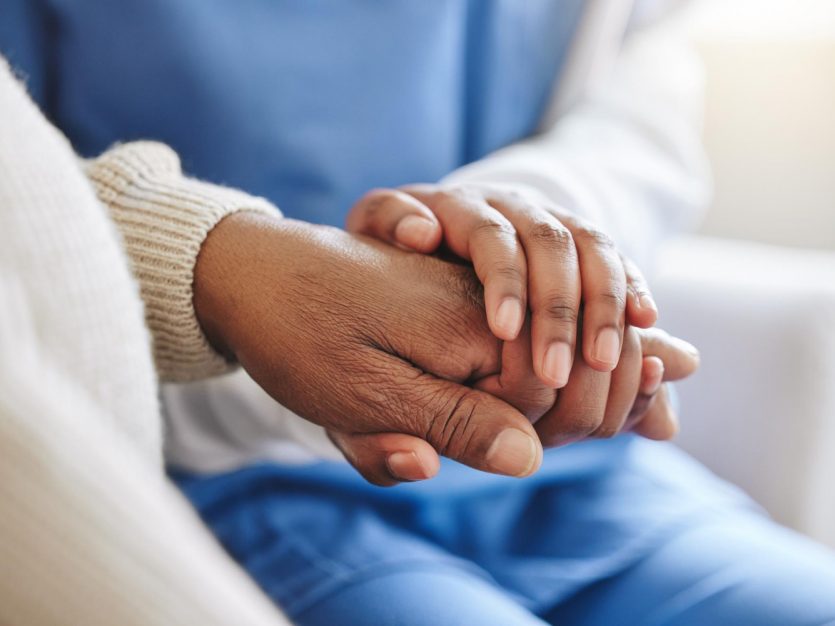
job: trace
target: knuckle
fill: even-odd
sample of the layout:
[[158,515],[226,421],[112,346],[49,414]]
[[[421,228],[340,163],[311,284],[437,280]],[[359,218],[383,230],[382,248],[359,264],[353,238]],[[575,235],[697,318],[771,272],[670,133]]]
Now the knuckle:
[[539,246],[544,247],[554,252],[561,251],[565,254],[574,254],[574,243],[573,238],[568,230],[564,227],[558,224],[546,221],[540,221],[531,226],[527,234],[528,238],[534,243]]
[[372,220],[376,219],[390,212],[399,201],[400,195],[396,190],[380,188],[375,188],[366,193],[359,203],[365,206],[365,212],[368,218]]
[[553,407],[556,397],[556,391],[549,388],[529,388],[515,394],[512,398],[508,398],[511,404],[515,407],[532,422],[535,422]]
[[554,320],[571,324],[576,324],[578,320],[578,311],[571,299],[562,294],[553,294],[545,298],[539,307],[535,307],[537,311],[543,313],[548,317]]
[[516,234],[515,230],[509,221],[495,217],[484,217],[475,224],[472,231],[474,236],[479,237],[484,236],[494,238],[505,238],[511,236],[515,238]]
[[477,193],[472,189],[462,185],[455,185],[444,187],[437,190],[434,196],[436,200],[442,203],[466,204],[474,201],[477,197]]
[[585,437],[598,430],[601,426],[603,422],[603,416],[591,410],[584,410],[578,412],[565,421],[565,433],[574,438],[578,438]]
[[504,264],[492,266],[486,276],[486,280],[489,281],[500,279],[507,282],[522,283],[526,282],[526,275],[523,269],[514,265]]
[[577,238],[588,244],[601,248],[608,249],[615,249],[615,244],[613,240],[608,234],[594,226],[588,225],[582,225],[575,234]]
[[605,290],[599,293],[595,296],[595,300],[599,303],[602,303],[620,311],[624,309],[626,305],[626,298],[625,291],[612,285]]
[[435,401],[429,425],[424,438],[434,445],[440,454],[455,458],[460,457],[470,446],[472,435],[472,420],[477,408],[477,402],[472,393],[465,389],[459,392],[441,393],[436,395]]

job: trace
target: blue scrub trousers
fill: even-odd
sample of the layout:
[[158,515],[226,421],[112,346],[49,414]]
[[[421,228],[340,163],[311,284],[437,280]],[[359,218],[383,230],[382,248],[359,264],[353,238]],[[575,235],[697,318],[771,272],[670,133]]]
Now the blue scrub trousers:
[[835,554],[768,519],[743,493],[721,481],[670,444],[646,441],[628,436],[550,451],[536,476],[521,480],[489,476],[447,461],[434,480],[384,489],[368,485],[346,464],[327,463],[298,467],[263,464],[216,476],[200,476],[172,470],[172,476],[231,554],[298,625],[500,626],[546,624],[581,626],[675,625],[811,626],[835,623]]

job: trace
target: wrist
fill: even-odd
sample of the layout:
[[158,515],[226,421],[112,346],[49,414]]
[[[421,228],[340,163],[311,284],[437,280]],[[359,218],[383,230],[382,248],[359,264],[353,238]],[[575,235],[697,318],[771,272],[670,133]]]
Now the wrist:
[[285,252],[280,240],[285,237],[292,221],[258,212],[243,210],[226,216],[210,231],[201,247],[194,270],[193,301],[196,317],[211,346],[230,361],[236,360],[235,328],[246,321],[241,319],[244,312],[241,304],[259,270],[255,260],[263,258],[261,243],[267,236],[271,240],[268,248],[272,265]]

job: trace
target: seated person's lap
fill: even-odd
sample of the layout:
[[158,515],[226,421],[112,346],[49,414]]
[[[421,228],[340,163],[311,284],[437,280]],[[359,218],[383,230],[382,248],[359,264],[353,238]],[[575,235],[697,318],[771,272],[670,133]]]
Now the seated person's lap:
[[483,474],[447,463],[438,479],[384,490],[367,484],[346,464],[328,463],[298,467],[265,464],[214,477],[174,476],[227,549],[290,616],[302,624],[517,624],[550,622],[577,624],[694,624],[698,623],[815,624],[835,620],[835,559],[832,554],[769,522],[744,495],[718,480],[671,446],[628,437],[550,451],[539,474],[522,481]]

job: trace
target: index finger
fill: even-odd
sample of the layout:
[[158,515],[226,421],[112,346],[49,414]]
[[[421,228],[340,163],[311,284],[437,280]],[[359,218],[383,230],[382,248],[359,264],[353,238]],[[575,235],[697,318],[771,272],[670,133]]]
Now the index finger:
[[455,255],[472,262],[474,270],[483,286],[488,325],[495,336],[504,340],[514,340],[522,327],[527,306],[527,262],[525,253],[511,222],[479,195],[462,190],[427,190],[419,186],[408,186],[401,189],[431,209],[442,225],[446,244]]

